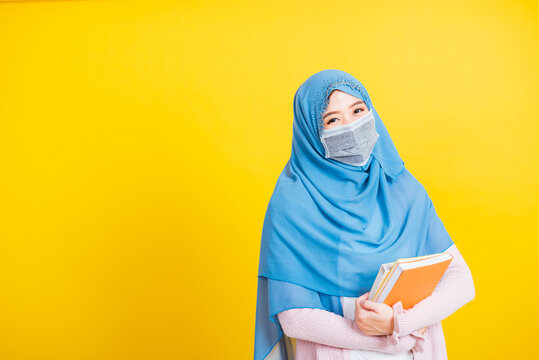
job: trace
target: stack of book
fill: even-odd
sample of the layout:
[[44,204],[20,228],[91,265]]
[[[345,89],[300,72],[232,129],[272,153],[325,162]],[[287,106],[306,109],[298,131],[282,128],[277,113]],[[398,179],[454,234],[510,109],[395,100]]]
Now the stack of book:
[[371,289],[368,299],[375,302],[384,303],[390,306],[399,301],[402,302],[403,309],[409,309],[425,298],[431,295],[454,257],[450,253],[444,252],[417,257],[397,259],[395,262],[382,264]]

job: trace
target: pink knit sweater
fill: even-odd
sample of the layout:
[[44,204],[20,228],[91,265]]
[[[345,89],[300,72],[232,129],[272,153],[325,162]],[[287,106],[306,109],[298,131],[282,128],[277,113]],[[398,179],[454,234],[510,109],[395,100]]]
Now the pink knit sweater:
[[[394,329],[392,334],[375,336],[366,335],[356,326],[355,321],[325,310],[312,308],[299,308],[289,309],[278,313],[278,318],[285,334],[291,338],[296,338],[295,360],[321,359],[326,360],[350,360],[352,355],[351,349],[367,350],[390,354],[401,353],[412,350],[414,360],[429,359],[447,359],[447,354],[441,320],[446,318],[475,297],[475,289],[470,270],[454,243],[447,251],[453,255],[453,259],[437,286],[431,295],[407,310],[403,310],[401,302],[392,305],[394,312]],[[427,326],[428,330],[423,334],[416,331]]]

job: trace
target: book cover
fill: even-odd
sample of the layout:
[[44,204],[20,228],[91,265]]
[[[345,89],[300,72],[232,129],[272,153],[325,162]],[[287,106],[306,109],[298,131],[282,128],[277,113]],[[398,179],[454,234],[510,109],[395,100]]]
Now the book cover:
[[404,309],[409,309],[425,298],[431,295],[437,285],[448,267],[453,258],[450,253],[441,253],[409,258],[398,259],[392,263],[382,264],[369,294],[369,300],[384,303],[390,306],[400,300]]

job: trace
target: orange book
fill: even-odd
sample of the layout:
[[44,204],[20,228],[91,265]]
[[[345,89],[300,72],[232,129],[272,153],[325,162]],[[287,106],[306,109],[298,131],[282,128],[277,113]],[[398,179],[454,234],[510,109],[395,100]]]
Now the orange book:
[[422,300],[431,295],[454,257],[450,253],[444,252],[435,254],[428,255],[410,258],[402,258],[390,263],[382,264],[370,292],[368,299],[375,302],[384,303],[391,306],[400,300],[404,309],[409,309]]

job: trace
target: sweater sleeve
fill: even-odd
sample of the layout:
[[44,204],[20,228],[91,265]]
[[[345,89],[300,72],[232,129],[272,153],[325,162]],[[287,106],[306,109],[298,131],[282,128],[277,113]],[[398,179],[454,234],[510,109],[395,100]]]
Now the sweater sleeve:
[[371,336],[364,333],[356,326],[354,321],[329,311],[315,308],[293,308],[278,313],[277,315],[285,334],[289,337],[313,342],[333,347],[349,349],[365,350],[376,351],[386,353],[398,353],[407,351],[413,348],[416,342],[416,337],[422,337],[422,334],[416,333],[392,339],[388,336]]
[[391,336],[395,342],[397,336],[405,336],[419,329],[433,324],[446,318],[467,303],[474,299],[475,295],[475,290],[471,272],[464,259],[454,243],[445,251],[453,254],[453,259],[432,294],[407,310],[402,310],[402,304],[399,302],[393,306],[395,314],[394,319],[394,329]]

